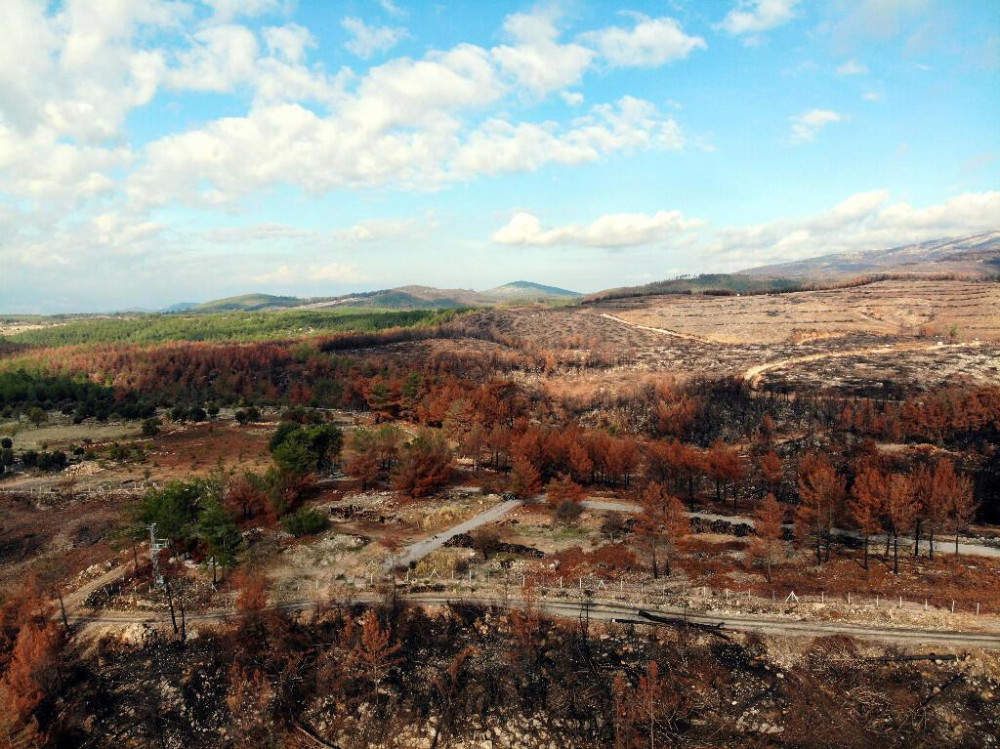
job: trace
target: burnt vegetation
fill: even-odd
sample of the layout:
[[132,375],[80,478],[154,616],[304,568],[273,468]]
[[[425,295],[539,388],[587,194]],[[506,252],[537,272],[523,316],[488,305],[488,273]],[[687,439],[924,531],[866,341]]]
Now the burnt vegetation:
[[[537,310],[418,315],[398,328],[367,321],[360,330],[268,341],[125,342],[10,347],[0,366],[0,415],[16,426],[0,446],[1,490],[24,480],[55,486],[44,498],[10,492],[0,518],[0,559],[4,573],[0,643],[0,695],[7,706],[0,735],[14,746],[368,746],[462,746],[473,741],[513,746],[871,746],[977,746],[1000,731],[996,683],[958,659],[928,664],[893,659],[873,661],[851,640],[818,640],[792,656],[755,637],[659,622],[612,624],[588,619],[558,623],[545,618],[526,585],[523,608],[493,609],[455,603],[433,613],[403,604],[389,589],[380,605],[324,604],[309,616],[276,606],[263,574],[268,563],[331,539],[330,526],[348,523],[359,549],[377,537],[388,558],[421,527],[399,517],[461,488],[529,503],[517,523],[544,517],[548,534],[569,540],[587,534],[587,499],[597,496],[614,510],[590,526],[599,542],[546,549],[508,524],[453,535],[444,551],[468,555],[446,572],[465,574],[494,563],[551,586],[576,578],[609,583],[682,581],[717,591],[751,579],[758,595],[871,593],[943,598],[996,615],[995,564],[964,562],[959,541],[1000,521],[1000,385],[970,379],[916,390],[895,380],[864,389],[765,387],[729,372],[634,377],[640,334],[585,311]],[[84,638],[62,601],[86,571],[116,555],[126,574],[89,592],[80,608],[98,611],[140,598],[164,615],[164,626]],[[237,469],[219,462],[183,479],[151,480],[153,459],[188,438],[197,461],[213,442],[255,435],[257,455],[240,454]],[[33,431],[50,422],[85,425],[117,420],[132,423],[135,436],[100,444],[87,440],[62,449],[28,446]],[[76,474],[112,466],[146,469],[143,485],[130,477],[127,497],[77,493]],[[705,341],[683,339],[676,349],[715,355]],[[149,555],[150,524],[155,524],[160,556]],[[414,562],[391,578],[420,572]]]

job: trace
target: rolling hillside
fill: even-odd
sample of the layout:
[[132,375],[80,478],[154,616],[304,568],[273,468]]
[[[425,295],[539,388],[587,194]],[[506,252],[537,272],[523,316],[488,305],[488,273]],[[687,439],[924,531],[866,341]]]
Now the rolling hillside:
[[318,309],[343,307],[398,310],[448,309],[534,303],[563,302],[577,298],[581,294],[561,288],[524,281],[517,281],[480,292],[470,289],[440,289],[433,287],[414,285],[339,296],[307,299],[254,293],[212,301],[188,307],[186,312],[203,313],[230,311],[257,311],[277,309]]

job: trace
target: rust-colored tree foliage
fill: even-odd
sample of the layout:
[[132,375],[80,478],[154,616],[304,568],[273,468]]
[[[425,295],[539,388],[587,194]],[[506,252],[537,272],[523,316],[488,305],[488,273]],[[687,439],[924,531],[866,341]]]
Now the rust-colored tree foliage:
[[393,642],[391,630],[380,622],[377,613],[370,608],[363,616],[359,627],[355,627],[354,642],[349,654],[349,659],[363,671],[372,684],[372,701],[377,703],[382,682],[390,669],[400,661],[397,655],[401,647],[399,643]]
[[447,443],[439,431],[421,430],[416,437],[403,447],[399,461],[393,473],[393,488],[405,492],[415,498],[428,496],[447,485],[451,480],[454,468],[454,459]]
[[761,556],[765,564],[767,582],[771,582],[772,565],[778,559],[782,545],[783,531],[784,511],[772,493],[768,493],[758,508],[754,518],[756,536]]
[[848,512],[855,526],[863,536],[863,568],[869,570],[869,542],[882,526],[882,518],[884,514],[884,500],[886,492],[886,478],[882,471],[873,465],[864,465],[856,474],[848,504]]
[[798,483],[800,502],[795,518],[796,531],[802,540],[811,540],[815,550],[817,565],[829,559],[832,529],[841,509],[845,482],[825,456],[808,454],[800,462]]
[[886,532],[892,536],[894,556],[894,574],[898,574],[899,570],[898,557],[899,535],[913,523],[919,511],[919,507],[914,497],[912,484],[908,476],[898,473],[894,473],[889,475],[885,485],[884,518]]
[[64,640],[64,631],[53,621],[38,622],[30,621],[21,626],[0,682],[0,703],[4,708],[0,713],[0,737],[19,735],[24,739],[29,739],[39,734],[40,730],[35,711],[49,695],[56,693],[61,677],[60,659]]
[[641,510],[636,528],[639,538],[651,554],[652,571],[655,579],[659,576],[659,559],[663,560],[664,574],[671,575],[670,558],[678,541],[690,532],[690,522],[686,515],[683,505],[677,497],[667,492],[662,485],[651,483],[644,490],[641,500]]

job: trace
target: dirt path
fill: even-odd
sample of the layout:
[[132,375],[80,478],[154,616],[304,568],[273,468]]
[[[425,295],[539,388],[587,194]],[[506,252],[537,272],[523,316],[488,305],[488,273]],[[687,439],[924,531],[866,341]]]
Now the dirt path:
[[523,500],[516,499],[503,501],[463,522],[447,530],[425,539],[416,542],[402,549],[398,554],[394,555],[385,563],[384,568],[388,569],[394,566],[407,566],[412,563],[443,547],[446,542],[457,535],[469,532],[485,524],[495,522],[523,504]]
[[953,344],[917,344],[909,343],[826,352],[777,360],[756,365],[745,370],[741,376],[751,389],[757,390],[761,376],[765,373],[791,366],[829,359],[844,358],[854,356],[861,356],[882,355],[906,351],[942,350],[959,348],[976,347],[980,346],[979,341]]
[[[739,631],[755,631],[771,635],[809,637],[828,636],[837,634],[864,639],[903,643],[924,647],[931,645],[959,648],[979,648],[1000,650],[1000,631],[944,630],[867,626],[773,618],[733,613],[692,613],[681,607],[643,608],[662,616],[683,618],[693,623],[706,624]],[[554,618],[577,619],[585,612],[591,619],[610,622],[618,620],[636,621],[640,611],[634,606],[608,601],[593,600],[581,601],[560,601],[544,600],[535,603],[541,612]],[[411,603],[426,606],[441,606],[459,602],[508,607],[524,607],[524,600],[517,598],[500,598],[474,595],[454,596],[435,594],[403,595]],[[121,612],[100,612],[90,616],[70,616],[73,623],[124,626],[135,624],[169,625],[167,615],[138,615]],[[308,599],[286,603],[275,608],[288,611],[302,611],[314,609],[318,604],[316,600]],[[220,621],[229,616],[231,612],[214,612],[187,616],[188,623]],[[351,596],[343,603],[375,603],[381,600],[376,594]]]
[[120,564],[85,584],[71,593],[65,596],[64,603],[68,613],[72,613],[82,608],[88,596],[98,589],[119,579],[124,576],[129,568],[129,564]]
[[601,313],[601,317],[612,320],[633,328],[657,333],[682,340],[715,346],[726,345],[717,341],[701,337],[672,330],[642,325],[637,323],[631,322],[622,318],[605,313]]
[[[581,503],[585,508],[600,511],[613,511],[629,513],[639,513],[642,507],[629,501],[599,499],[588,499]],[[689,517],[713,522],[722,521],[733,525],[744,524],[752,528],[755,524],[753,517],[723,515],[707,512],[695,511],[684,513]],[[1000,548],[959,541],[957,552],[961,555],[1000,558]],[[938,535],[935,545],[935,553],[955,554],[954,536],[951,541]],[[833,534],[839,536],[862,538],[855,532],[847,529],[833,528]],[[871,536],[870,541],[873,546],[885,542],[885,536]],[[900,544],[912,549],[913,538],[900,537]],[[928,541],[926,537],[921,539],[922,546],[927,549]],[[785,527],[792,528],[792,524],[786,524]]]

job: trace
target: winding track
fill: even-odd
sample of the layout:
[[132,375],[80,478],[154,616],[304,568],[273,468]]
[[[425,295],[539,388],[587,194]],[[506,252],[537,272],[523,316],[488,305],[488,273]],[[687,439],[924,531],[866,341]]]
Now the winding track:
[[[946,344],[936,342],[931,344],[909,342],[844,350],[838,350],[781,359],[761,363],[748,368],[739,376],[752,390],[756,390],[763,375],[769,372],[784,368],[823,360],[859,356],[883,355],[907,351],[941,350],[976,347],[982,346],[981,342],[977,341]],[[673,338],[717,347],[731,345],[703,337],[668,329],[643,325],[603,312],[602,317],[636,329],[657,333]]]

